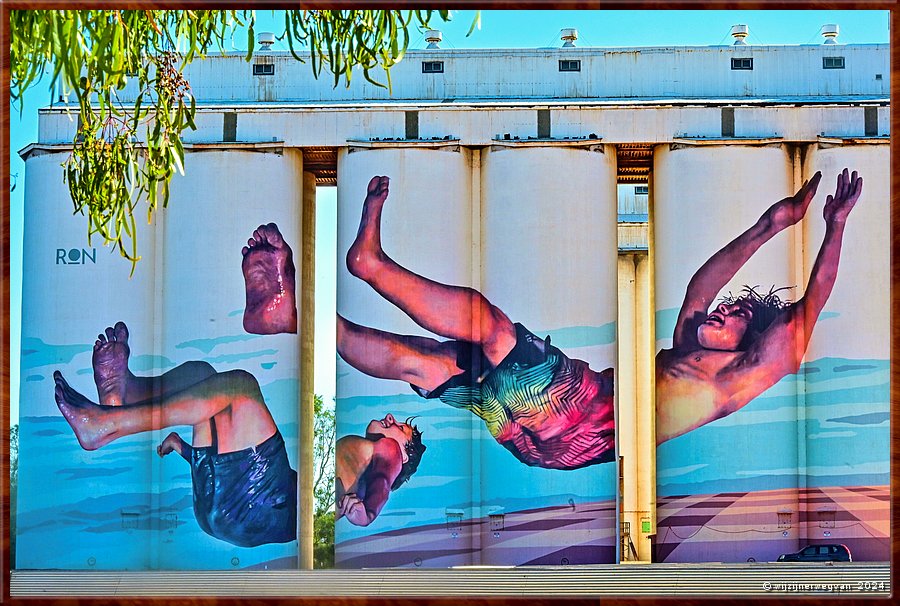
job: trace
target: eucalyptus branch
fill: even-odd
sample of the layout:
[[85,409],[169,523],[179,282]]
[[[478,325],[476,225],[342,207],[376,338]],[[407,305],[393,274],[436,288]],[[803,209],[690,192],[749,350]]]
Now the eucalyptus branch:
[[[58,86],[64,97],[75,96],[80,120],[73,142],[73,151],[62,166],[75,211],[87,217],[88,242],[95,233],[132,263],[132,274],[138,260],[135,213],[140,201],[145,202],[148,223],[159,205],[167,206],[170,195],[169,185],[174,172],[184,173],[183,132],[194,127],[196,103],[183,71],[188,64],[212,51],[224,52],[227,42],[243,31],[247,34],[248,62],[255,51],[255,10],[10,10],[10,72],[11,98],[22,110],[22,95],[46,76],[52,93]],[[333,74],[335,87],[343,80],[349,87],[354,70],[361,70],[366,81],[390,88],[390,68],[402,59],[410,41],[410,28],[426,29],[435,13],[444,21],[451,19],[450,11],[285,10],[285,29],[278,38],[286,41],[294,58],[304,61],[298,51],[308,51],[311,70],[318,77],[325,68]],[[120,102],[117,93],[133,82],[138,90],[131,108]],[[386,83],[379,82],[374,70],[383,69]],[[470,34],[480,20],[476,12]]]

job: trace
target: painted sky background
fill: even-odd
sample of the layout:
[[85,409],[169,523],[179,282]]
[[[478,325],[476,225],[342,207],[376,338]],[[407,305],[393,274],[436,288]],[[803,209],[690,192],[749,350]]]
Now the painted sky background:
[[[486,11],[482,13],[481,27],[466,37],[474,15],[473,11],[455,11],[453,22],[432,24],[444,33],[442,48],[531,48],[560,46],[559,29],[575,26],[579,32],[578,47],[592,47],[690,45],[710,45],[731,44],[730,27],[737,23],[750,25],[750,34],[747,40],[750,44],[819,44],[822,40],[819,31],[824,23],[838,23],[841,29],[839,43],[885,43],[889,41],[889,11],[734,11]],[[23,111],[10,107],[10,171],[18,185],[10,195],[10,377],[12,423],[17,422],[18,414],[24,179],[25,166],[17,152],[37,139],[37,109],[49,104],[48,82],[40,82],[26,94]],[[335,378],[335,353],[334,349],[336,188],[318,189],[318,208],[317,251],[315,392],[324,396],[326,403],[333,399]],[[257,11],[257,31],[280,31],[283,18],[271,11]],[[413,33],[410,49],[425,48],[424,35]],[[245,37],[237,35],[233,50],[244,50]],[[285,50],[284,45],[276,42],[274,50]],[[322,79],[322,87],[331,86],[327,77]]]

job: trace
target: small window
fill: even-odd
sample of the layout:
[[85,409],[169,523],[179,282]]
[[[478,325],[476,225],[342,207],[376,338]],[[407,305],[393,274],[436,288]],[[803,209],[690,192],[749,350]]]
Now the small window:
[[778,528],[790,528],[792,515],[788,510],[784,512],[778,512]]
[[581,60],[559,60],[559,72],[581,72]]
[[835,511],[831,510],[818,510],[819,526],[821,528],[835,528]]
[[880,81],[884,79],[883,78],[882,74],[875,74],[875,79],[876,81]]
[[422,73],[444,73],[444,61],[422,61]]
[[731,58],[731,70],[753,70],[753,58]]
[[647,186],[635,186],[634,191],[635,195],[648,195],[649,193],[649,187]]
[[463,514],[459,512],[446,512],[446,525],[452,538],[458,538],[461,530]]
[[823,57],[823,69],[845,69],[845,58],[842,56],[829,56],[827,57]]
[[265,76],[274,75],[275,71],[275,64],[253,64],[253,75],[258,76]]

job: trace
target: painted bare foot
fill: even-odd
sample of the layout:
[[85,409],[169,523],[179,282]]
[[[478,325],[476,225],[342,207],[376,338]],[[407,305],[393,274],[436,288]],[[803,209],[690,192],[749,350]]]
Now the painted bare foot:
[[248,333],[261,334],[297,333],[297,314],[295,294],[295,269],[292,258],[292,250],[284,240],[276,224],[270,223],[258,227],[253,233],[246,246],[242,250],[242,271],[245,279],[246,303],[243,319],[243,326]]
[[171,432],[162,442],[161,444],[157,446],[157,453],[160,457],[164,457],[174,451],[178,452],[180,455],[181,443],[182,441],[179,435],[175,432]]
[[367,196],[364,202],[358,233],[355,240],[348,251],[346,261],[348,269],[351,274],[365,281],[369,281],[379,270],[380,264],[387,258],[381,246],[380,227],[382,210],[389,193],[389,176],[375,176],[370,181],[367,188]]
[[112,327],[107,327],[104,333],[99,334],[93,349],[92,364],[95,383],[98,391],[99,403],[103,405],[114,406],[119,406],[125,403],[126,384],[129,377],[128,362],[130,351],[128,344],[129,333],[126,325],[120,321]]
[[55,396],[56,402],[62,414],[72,428],[80,445],[86,450],[94,450],[108,443],[113,435],[113,427],[108,421],[102,407],[92,402],[69,386],[59,371],[55,371],[53,375],[55,383]]

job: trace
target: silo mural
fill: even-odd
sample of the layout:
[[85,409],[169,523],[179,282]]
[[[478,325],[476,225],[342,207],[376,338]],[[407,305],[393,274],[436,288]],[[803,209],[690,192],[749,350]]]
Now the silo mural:
[[[339,157],[338,277],[337,494],[336,561],[340,567],[597,563],[615,560],[615,415],[613,377],[615,354],[615,161],[601,149],[493,149],[477,153],[448,145],[436,149],[389,147],[350,150]],[[582,243],[585,255],[571,254]]]
[[[296,462],[299,347],[294,296],[297,268],[291,245],[300,243],[298,202],[302,194],[302,160],[299,154],[213,151],[186,155],[186,177],[174,179],[170,207],[155,214],[155,226],[138,228],[141,259],[131,280],[130,265],[97,241],[85,246],[85,218],[62,212],[70,202],[59,175],[60,154],[29,158],[24,281],[20,468],[18,505],[17,568],[92,569],[103,570],[277,568],[296,567]],[[252,175],[244,180],[222,179],[221,174]]]
[[[515,468],[516,476],[509,475],[510,464],[492,444],[482,442],[482,502],[488,514],[494,506],[503,517],[503,531],[485,533],[481,549],[484,564],[578,564],[616,562],[616,502],[617,470],[615,441],[614,370],[616,358],[617,249],[616,228],[616,159],[612,147],[596,146],[585,148],[543,147],[494,147],[482,156],[482,289],[488,299],[497,303],[509,318],[543,340],[561,361],[547,389],[559,391],[558,401],[532,402],[518,421],[536,440],[542,461]],[[565,370],[571,373],[571,380],[563,380]]]
[[[874,289],[864,276],[870,272],[887,272],[887,147],[789,150],[786,146],[672,146],[657,149],[654,166],[657,320],[657,562],[768,561],[812,543],[844,543],[857,559],[887,559],[888,398],[887,375],[888,289],[884,280]],[[858,302],[860,288],[871,298],[863,307]],[[687,196],[678,184],[692,183]]]
[[[399,286],[411,295],[417,295],[418,279],[383,265],[384,253],[401,268],[409,268],[437,284],[471,284],[472,270],[471,152],[452,145],[435,149],[401,148],[349,148],[338,155],[337,274],[337,354],[336,415],[337,419],[335,557],[337,567],[398,566],[421,565],[439,567],[469,563],[474,546],[471,534],[462,530],[462,517],[468,517],[473,488],[471,439],[473,422],[439,401],[423,398],[409,386],[431,391],[443,382],[438,364],[427,364],[429,350],[446,360],[436,334],[418,324],[397,291],[385,296],[375,288]],[[469,333],[472,329],[472,317],[468,309],[459,309]],[[374,281],[381,275],[391,278],[386,286]]]
[[[820,187],[820,195],[833,193],[834,176],[845,167],[857,170],[864,180],[862,194],[847,221],[837,278],[828,305],[811,337],[804,366],[806,413],[805,439],[806,497],[798,518],[805,543],[841,543],[847,545],[855,561],[887,561],[890,555],[889,478],[889,368],[890,310],[889,287],[890,264],[889,143],[884,139],[880,143],[832,146],[825,144],[809,146],[804,166],[805,178],[819,170],[830,179]],[[804,250],[804,270],[809,272],[815,261],[815,244],[824,240],[827,224],[816,215],[804,223],[804,241],[814,244]]]

